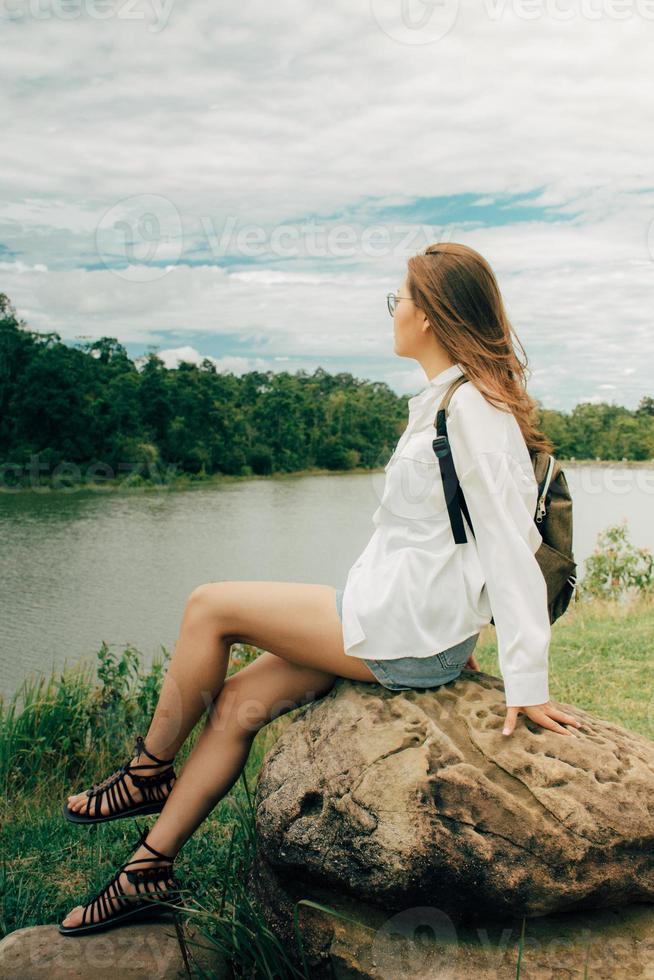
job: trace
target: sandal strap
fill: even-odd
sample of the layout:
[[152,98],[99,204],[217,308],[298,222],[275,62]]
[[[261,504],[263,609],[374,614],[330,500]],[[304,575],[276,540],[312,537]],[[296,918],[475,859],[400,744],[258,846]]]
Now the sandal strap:
[[[109,815],[137,806],[125,779],[128,774],[133,784],[140,789],[145,804],[164,802],[176,778],[174,770],[168,761],[157,760],[157,765],[169,767],[158,773],[142,774],[136,771],[152,768],[149,764],[136,765],[131,762],[126,763],[107,778],[85,792],[89,799],[83,814],[90,817],[93,802],[93,817],[101,817],[102,797],[106,797],[109,807]],[[137,740],[135,752],[140,748]],[[145,750],[146,756],[150,754]]]
[[[174,857],[164,854],[146,841],[151,830],[146,826],[139,826],[140,835],[138,840],[137,847],[144,847],[152,856],[129,860],[121,870],[125,872],[129,882],[136,885],[137,893],[140,889],[140,885],[150,884],[165,883],[167,891],[178,889],[179,885],[174,876],[173,867]],[[165,861],[165,864],[153,865],[153,861]],[[142,867],[135,868],[135,864]]]
[[134,785],[139,787],[139,789],[154,789],[158,786],[168,782],[171,776],[174,776],[174,771],[172,767],[166,769],[159,773],[143,775],[137,774],[135,770],[148,768],[143,766],[133,766],[129,765],[127,771]]
[[140,882],[148,882],[152,883],[161,882],[165,883],[168,887],[173,887],[176,883],[174,876],[172,863],[161,865],[161,864],[149,867],[132,867],[134,865],[152,861],[152,858],[132,860],[122,869],[125,873],[129,882],[137,885]]
[[[161,893],[173,901],[178,899],[179,883],[174,876],[172,861],[168,864],[149,868],[130,869],[132,865],[151,862],[154,858],[144,858],[129,861],[119,869],[110,881],[85,904],[81,925],[94,924],[111,919],[135,903],[137,895],[143,903],[143,897],[147,901],[158,900]],[[120,880],[120,875],[124,872],[129,883],[135,885],[136,894],[126,894]],[[162,885],[163,887],[148,888],[148,885]]]
[[165,766],[172,765],[174,761],[174,758],[166,760],[160,760],[150,752],[146,747],[144,738],[139,735],[136,739],[134,753],[139,759],[142,753],[145,755],[159,766]]
[[[120,877],[123,872],[130,883],[135,885],[137,895],[148,895],[156,898],[158,892],[164,892],[175,900],[179,885],[173,874],[173,858],[163,854],[145,841],[150,831],[147,826],[139,826],[140,835],[137,846],[144,846],[154,856],[130,860],[122,866],[104,888],[99,891],[87,904],[84,909],[82,925],[90,924],[108,919],[118,914],[135,901],[135,895],[126,895],[120,881]],[[134,865],[152,864],[153,860],[164,860],[166,864],[148,868],[133,868]],[[147,889],[147,884],[164,884],[164,888]]]
[[84,813],[88,816],[91,812],[91,807],[94,803],[93,817],[100,817],[103,796],[107,799],[110,815],[135,805],[136,803],[131,794],[124,775],[129,771],[129,765],[125,764],[105,780],[86,791],[88,801]]
[[[174,876],[172,866],[158,866],[160,867],[135,871],[130,870],[125,873],[128,881],[136,887],[137,894],[151,897],[157,899],[161,894],[168,895],[172,899],[176,899],[179,886]],[[162,887],[148,888],[152,885]]]
[[98,892],[89,901],[84,908],[81,925],[94,924],[109,919],[123,911],[130,903],[130,898],[126,896],[119,879],[121,873],[123,869],[121,868],[105,887]]
[[[164,854],[148,843],[146,839],[151,830],[146,826],[138,826],[140,833],[139,839],[137,843],[137,847],[144,847],[152,854],[155,859],[165,861],[172,865],[175,858]],[[127,863],[146,862],[151,862],[154,858],[141,858]]]

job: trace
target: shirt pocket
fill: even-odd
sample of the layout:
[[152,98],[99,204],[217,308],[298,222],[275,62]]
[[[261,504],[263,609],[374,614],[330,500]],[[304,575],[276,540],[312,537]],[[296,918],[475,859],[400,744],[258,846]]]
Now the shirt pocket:
[[410,438],[398,452],[387,469],[384,491],[381,506],[396,517],[407,521],[434,520],[442,520],[447,517],[447,509],[440,470],[440,465],[432,447],[432,441],[436,434],[432,431],[417,434]]

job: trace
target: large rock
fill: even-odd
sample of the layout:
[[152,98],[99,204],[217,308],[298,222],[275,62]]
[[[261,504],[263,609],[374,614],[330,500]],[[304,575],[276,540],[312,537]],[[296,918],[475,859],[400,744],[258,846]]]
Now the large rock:
[[[500,734],[506,710],[501,680],[477,671],[465,671],[460,680],[429,691],[390,692],[378,685],[339,680],[327,696],[298,712],[264,761],[256,791],[258,851],[250,880],[275,932],[293,941],[293,906],[302,897],[316,900],[365,923],[369,939],[394,914],[416,913],[451,923],[454,930],[553,914],[654,902],[654,742],[570,705],[560,705],[583,722],[575,737],[546,731],[521,714],[512,737]],[[324,914],[300,905],[299,912],[309,956],[321,957],[344,921],[334,919],[326,935]],[[357,946],[356,927],[350,923],[352,945]]]
[[[63,936],[54,925],[23,928],[9,934],[0,944],[0,978],[15,980],[118,980],[126,976],[133,980],[180,980],[189,976],[185,966],[173,923],[162,919],[156,922],[128,925],[89,936]],[[205,938],[196,937],[185,928],[186,941],[192,940],[187,952],[191,971],[198,965],[204,972],[200,975],[218,978],[231,976],[230,969],[217,952],[198,948],[208,946]]]

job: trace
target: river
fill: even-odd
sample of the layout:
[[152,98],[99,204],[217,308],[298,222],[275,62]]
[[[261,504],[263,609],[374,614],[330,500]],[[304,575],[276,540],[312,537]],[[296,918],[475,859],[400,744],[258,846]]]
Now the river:
[[[370,519],[378,504],[385,473],[381,470],[370,473],[304,475],[200,484],[186,490],[160,489],[146,492],[75,489],[71,491],[0,493],[0,694],[9,695],[30,672],[51,670],[94,655],[103,640],[119,651],[129,642],[150,658],[163,645],[172,651],[187,595],[200,583],[221,579],[284,580],[342,585],[349,569],[374,530]],[[626,519],[632,544],[654,550],[654,466],[582,464],[562,461],[573,499],[574,550],[580,573],[600,530]]]

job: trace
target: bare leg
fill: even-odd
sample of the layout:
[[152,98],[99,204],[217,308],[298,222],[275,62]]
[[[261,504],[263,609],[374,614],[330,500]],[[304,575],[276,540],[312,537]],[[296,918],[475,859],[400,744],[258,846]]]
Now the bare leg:
[[178,645],[164,682],[161,695],[147,737],[148,745],[155,754],[174,754],[184,741],[202,713],[207,710],[222,687],[225,678],[231,644],[243,642],[268,651],[292,663],[356,680],[377,682],[366,663],[359,658],[346,655],[343,648],[342,627],[336,608],[333,587],[313,584],[259,581],[219,581],[199,586],[189,597]]
[[253,739],[259,729],[276,717],[327,694],[336,680],[334,675],[285,661],[266,651],[257,660],[226,680],[207,719],[204,730],[189,757],[179,779],[148,837],[149,844],[165,853],[175,855],[196,829],[236,782],[247,761]]
[[[147,840],[153,847],[172,858],[233,784],[243,770],[255,732],[276,716],[327,693],[338,676],[376,682],[364,661],[344,654],[341,625],[334,602],[334,589],[328,586],[261,582],[224,582],[200,587],[206,619],[225,645],[238,639],[269,650],[234,676],[223,680],[204,729]],[[66,926],[80,923],[83,910],[78,906],[65,921]],[[147,852],[140,848],[133,857],[147,857]],[[182,682],[194,673],[190,670],[181,674]]]
[[[296,663],[321,669],[323,664],[336,675],[376,682],[363,660],[345,654],[342,643],[342,628],[335,605],[334,588],[326,585],[259,581],[220,581],[201,585],[190,594],[186,604],[175,649],[145,741],[148,750],[160,759],[173,758],[201,716],[213,702],[225,679],[231,645],[239,640],[273,652]],[[88,801],[84,791],[68,797],[69,810],[84,813]],[[142,795],[126,775],[130,794],[138,801]],[[110,813],[108,799],[102,799],[102,814]],[[142,769],[143,776],[156,771]],[[139,764],[148,764],[144,757]]]
[[[186,603],[174,652],[163,682],[159,698],[145,741],[146,748],[155,756],[161,759],[173,758],[200,717],[212,702],[226,675],[231,644],[205,616],[202,586],[191,593]],[[68,808],[75,812],[86,812],[87,795],[83,792],[68,796]],[[143,796],[127,774],[125,779],[130,794],[137,803]],[[101,813],[110,813],[109,800],[104,797],[101,802]],[[141,775],[148,775],[158,770],[154,767],[140,769]],[[148,758],[144,757],[137,761],[142,766],[148,764]]]

